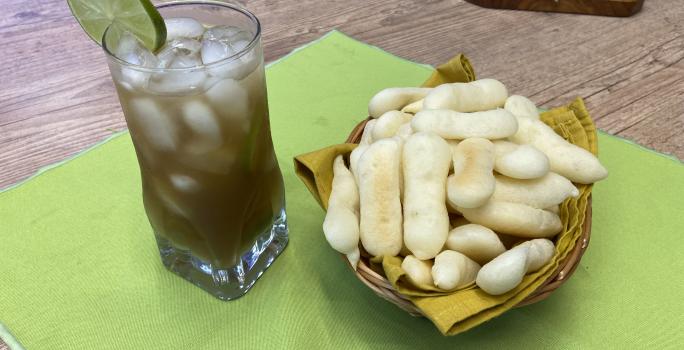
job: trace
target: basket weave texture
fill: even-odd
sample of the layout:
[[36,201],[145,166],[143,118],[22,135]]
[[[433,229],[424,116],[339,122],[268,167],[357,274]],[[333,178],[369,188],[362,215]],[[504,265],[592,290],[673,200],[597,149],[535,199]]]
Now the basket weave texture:
[[[585,219],[583,223],[582,235],[573,249],[559,265],[555,272],[532,293],[525,299],[515,306],[519,307],[535,303],[546,298],[554,291],[567,281],[577,267],[582,256],[588,247],[591,231],[592,212],[591,197],[587,206]],[[371,289],[379,296],[396,305],[410,314],[417,317],[425,315],[405,296],[396,291],[386,277],[373,270],[370,266],[368,258],[362,256],[358,264],[356,271],[349,265],[350,269],[355,272],[358,279]],[[359,143],[365,126],[370,118],[359,123],[351,132],[346,141],[348,143]],[[343,260],[347,261],[346,257],[342,255]]]

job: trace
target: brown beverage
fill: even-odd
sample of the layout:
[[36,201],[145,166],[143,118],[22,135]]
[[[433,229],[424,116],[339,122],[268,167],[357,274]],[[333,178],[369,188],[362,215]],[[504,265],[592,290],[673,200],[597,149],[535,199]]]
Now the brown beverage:
[[282,250],[287,240],[283,182],[271,139],[262,52],[258,33],[234,26],[210,26],[205,23],[199,30],[198,21],[185,17],[170,20],[165,16],[170,35],[179,32],[185,35],[172,37],[156,55],[145,51],[131,35],[118,39],[114,54],[118,59],[110,58],[110,68],[135,148],[140,167],[145,210],[156,235],[163,261],[167,267],[222,299],[231,299],[243,294]]

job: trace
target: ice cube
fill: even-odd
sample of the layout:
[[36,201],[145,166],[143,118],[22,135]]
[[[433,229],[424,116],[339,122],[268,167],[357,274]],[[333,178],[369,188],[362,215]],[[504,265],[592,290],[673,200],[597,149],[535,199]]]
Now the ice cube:
[[237,27],[231,26],[215,26],[206,29],[202,37],[202,40],[215,40],[228,39],[234,35],[241,31],[241,29]]
[[217,108],[225,106],[229,106],[239,114],[244,114],[246,111],[248,102],[247,97],[247,92],[238,81],[231,79],[221,79],[217,82],[215,82],[213,86],[206,92],[206,96],[213,107]]
[[199,57],[199,53],[201,49],[201,44],[198,40],[183,38],[175,39],[166,43],[166,44],[157,55],[158,61],[159,59],[158,67],[163,68],[169,67],[172,61],[179,56]]
[[183,104],[183,118],[187,126],[196,133],[214,138],[220,139],[220,130],[213,111],[204,103],[198,100],[192,100]]
[[[158,63],[157,57],[150,51],[136,38],[131,34],[126,32],[121,37],[114,53],[120,59],[132,65],[147,68],[157,67]],[[115,78],[125,87],[130,89],[143,88],[147,85],[151,74],[143,69],[121,65],[119,74]]]
[[183,216],[187,216],[187,210],[183,206],[182,201],[178,199],[175,192],[171,186],[170,186],[164,181],[157,179],[152,179],[151,184],[155,193],[166,209],[178,215]]
[[119,82],[121,86],[130,91],[146,87],[150,78],[150,74],[149,73],[134,69],[135,68],[120,67],[120,73],[115,77]]
[[223,42],[218,40],[202,40],[201,56],[203,64],[208,64],[216,62],[229,57],[236,53],[229,44]]
[[201,44],[198,40],[183,38],[170,40],[158,55],[160,68],[167,68],[167,70],[156,73],[153,75],[149,85],[151,90],[156,93],[166,95],[187,94],[198,91],[203,89],[207,75],[202,65],[199,53],[201,49]]
[[205,94],[211,105],[218,112],[220,116],[226,120],[238,121],[240,127],[244,132],[248,131],[250,122],[248,117],[249,97],[247,91],[242,87],[240,83],[232,79],[223,79],[212,86]]
[[195,154],[203,154],[214,150],[220,147],[223,143],[220,126],[212,109],[204,103],[198,100],[193,100],[183,105],[183,119],[186,125],[192,130],[195,135],[188,140],[184,149],[189,152]]
[[191,18],[181,17],[175,18],[168,18],[164,20],[165,22],[167,33],[166,41],[171,41],[178,38],[198,38],[203,35],[205,29],[203,25],[195,19]]
[[129,101],[129,106],[133,113],[130,113],[128,119],[133,125],[133,132],[141,132],[144,138],[143,142],[160,151],[174,151],[176,148],[176,131],[173,123],[169,118],[155,102],[154,100],[147,98],[134,98]]
[[170,178],[172,185],[178,190],[182,192],[187,192],[189,193],[196,192],[201,188],[198,182],[190,176],[178,174],[171,174]]
[[240,40],[230,43],[230,46],[237,52],[241,51],[246,48],[249,44],[249,41],[247,40]]
[[147,67],[155,67],[157,64],[157,59],[153,53],[149,50],[134,36],[128,32],[124,32],[121,37],[115,52],[115,55],[119,58],[131,64]]
[[183,95],[202,90],[204,86],[207,75],[198,57],[190,56],[176,56],[167,67],[171,69],[160,72],[154,74],[150,80],[149,85],[149,89],[155,93],[165,95]]
[[[254,71],[254,70],[259,63],[257,59],[259,54],[257,52],[258,47],[255,47],[251,49],[246,51],[240,56],[240,60],[242,63],[243,74],[244,74],[242,78],[247,75]],[[239,52],[246,49],[250,43],[249,41],[245,40],[240,40],[231,44],[231,47],[235,50]]]
[[204,83],[204,91],[208,91],[209,90],[218,83],[224,80],[218,77],[214,77],[210,75],[208,75],[208,76]]
[[250,40],[254,36],[249,32],[234,26],[215,26],[210,28],[206,29],[202,37],[203,40],[212,40],[223,41],[227,43],[239,40]]
[[[215,40],[204,40],[202,44],[201,56],[203,64],[208,65],[220,61],[232,56],[236,53],[228,44]],[[210,75],[220,77],[227,77],[231,78],[239,76],[241,65],[239,60],[233,60],[235,59],[217,63],[207,67],[207,70]]]
[[168,68],[189,68],[198,67],[201,71],[201,67],[202,63],[198,57],[194,56],[176,56],[171,62]]
[[[210,75],[218,77],[235,79],[239,80],[243,78],[253,70],[254,66],[251,62],[255,62],[253,50],[242,53],[240,52],[248,46],[249,42],[241,41],[233,43],[227,43],[223,41],[213,40],[203,40],[201,53],[202,61],[205,65],[210,65],[206,68]],[[234,56],[239,53],[241,56]]]

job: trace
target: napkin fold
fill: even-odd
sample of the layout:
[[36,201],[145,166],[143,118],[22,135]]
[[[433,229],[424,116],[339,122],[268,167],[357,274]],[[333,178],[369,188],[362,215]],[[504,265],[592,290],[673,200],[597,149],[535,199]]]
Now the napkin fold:
[[[581,235],[592,186],[588,185],[577,185],[580,195],[576,198],[570,198],[561,205],[560,216],[564,226],[562,231],[555,239],[556,251],[550,262],[536,272],[526,275],[518,286],[505,294],[494,296],[487,294],[473,284],[457,291],[447,292],[433,287],[423,286],[419,289],[406,281],[399,257],[383,257],[382,268],[386,277],[397,291],[408,297],[434,324],[442,334],[453,335],[463,332],[491,319],[514,307],[540,287],[554,272],[566,256],[571,252]],[[295,157],[295,172],[323,208],[326,208],[332,185],[332,164],[335,157],[341,154],[347,156],[357,145],[346,143],[332,146]],[[555,108],[541,114],[541,120],[570,142],[586,149],[596,155],[598,151],[596,129],[581,97],[568,105]],[[460,54],[437,68],[422,86],[432,87],[445,83],[475,81],[475,73],[467,58]]]

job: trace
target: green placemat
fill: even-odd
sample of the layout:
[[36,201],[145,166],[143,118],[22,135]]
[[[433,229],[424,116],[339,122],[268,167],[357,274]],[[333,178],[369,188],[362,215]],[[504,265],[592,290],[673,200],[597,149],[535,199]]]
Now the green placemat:
[[327,244],[320,229],[324,214],[293,172],[292,156],[342,141],[357,121],[366,114],[366,103],[373,93],[383,87],[420,84],[431,73],[428,67],[408,62],[334,32],[270,66],[267,74],[274,141],[285,178],[291,234],[290,246],[246,296],[233,302],[221,302],[165,270],[160,263],[153,236],[143,210],[137,165],[129,136],[125,133],[11,190],[0,193],[0,320],[27,349],[305,349],[338,348],[410,349],[458,347],[493,348],[621,348],[682,347],[684,304],[679,296],[684,286],[682,275],[684,168],[679,162],[601,133],[600,156],[612,175],[595,186],[593,232],[590,247],[571,280],[544,302],[515,310],[456,337],[442,337],[427,319],[412,317],[377,296],[358,281]]

